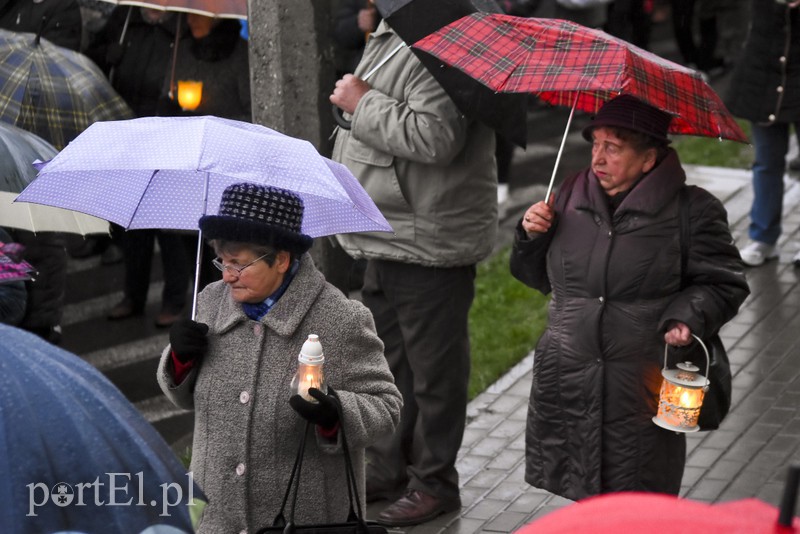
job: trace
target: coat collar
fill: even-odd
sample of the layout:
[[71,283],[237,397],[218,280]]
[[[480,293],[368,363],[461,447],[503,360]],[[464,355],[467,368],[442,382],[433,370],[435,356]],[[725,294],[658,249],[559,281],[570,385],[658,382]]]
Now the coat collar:
[[[630,212],[636,212],[649,216],[653,216],[662,210],[667,204],[673,200],[686,181],[686,175],[681,165],[677,153],[670,147],[667,155],[660,164],[638,182],[622,202],[616,211],[614,217],[619,218]],[[583,171],[585,177],[577,183],[575,207],[579,209],[584,209],[603,214],[608,214],[608,203],[606,194],[599,184],[592,170],[588,169]]]
[[[306,252],[301,258],[299,270],[283,295],[268,313],[259,322],[282,336],[290,336],[295,332],[322,290],[325,284],[324,276],[317,270],[310,255]],[[245,314],[241,305],[232,299],[229,287],[222,282],[216,282],[223,285],[216,313],[210,317],[210,325],[214,331],[221,334],[233,328],[237,323],[251,321]]]

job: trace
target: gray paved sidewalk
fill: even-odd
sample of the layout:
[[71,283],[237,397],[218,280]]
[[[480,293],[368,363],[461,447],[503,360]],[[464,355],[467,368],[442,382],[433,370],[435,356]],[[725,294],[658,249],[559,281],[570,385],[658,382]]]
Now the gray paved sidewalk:
[[[733,405],[730,413],[718,431],[689,435],[687,464],[682,485],[681,496],[709,503],[756,497],[776,506],[780,504],[785,474],[789,465],[800,461],[800,313],[800,270],[792,266],[791,259],[800,248],[800,183],[787,176],[781,258],[747,272],[752,292],[736,318],[723,328],[721,335],[729,354],[734,375]],[[524,481],[524,431],[533,355],[531,354],[468,405],[469,421],[457,464],[462,486],[462,510],[402,531],[416,534],[441,533],[510,532],[548,513],[573,502],[527,485]],[[689,182],[705,187],[723,201],[728,211],[730,224],[737,243],[745,243],[751,197],[750,171],[688,166]],[[383,501],[369,505],[368,516],[373,519],[388,502]],[[521,193],[531,198],[543,197],[543,191],[535,189]],[[515,216],[504,222],[502,231],[509,235]]]

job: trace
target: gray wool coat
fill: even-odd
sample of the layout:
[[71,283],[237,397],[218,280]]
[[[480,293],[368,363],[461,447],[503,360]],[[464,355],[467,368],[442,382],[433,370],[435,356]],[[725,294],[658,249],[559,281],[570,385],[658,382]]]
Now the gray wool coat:
[[656,413],[664,354],[664,333],[671,321],[684,322],[698,336],[706,339],[734,316],[749,292],[738,250],[733,244],[724,207],[714,196],[699,187],[688,187],[690,239],[684,286],[681,290],[681,260],[679,192],[685,185],[685,174],[674,151],[636,185],[612,214],[606,196],[592,172],[584,169],[577,179],[564,209],[558,212],[550,246],[543,236],[525,240],[518,232],[511,258],[511,271],[518,279],[546,294],[552,291],[547,328],[536,345],[526,433],[526,482],[573,500],[611,491],[646,491],[678,494],[685,462],[685,435],[666,430],[651,422]]
[[[318,334],[325,354],[324,370],[327,383],[339,393],[343,408],[345,429],[356,472],[362,506],[365,510],[364,448],[379,437],[395,430],[403,401],[383,355],[383,345],[377,335],[371,313],[359,302],[350,300],[329,283],[315,267],[309,254],[305,254],[295,277],[282,297],[259,323],[248,318],[231,296],[227,285],[221,281],[209,285],[199,294],[197,321],[209,325],[209,347],[201,363],[177,386],[173,380],[170,347],[165,348],[158,370],[158,382],[169,399],[179,407],[195,410],[195,420],[191,472],[209,501],[198,529],[199,533],[252,532],[270,525],[278,512],[306,421],[289,406],[289,385],[297,369],[297,357],[308,334]],[[313,433],[307,442],[296,514],[296,524],[344,521],[349,510],[340,440],[332,441]]]

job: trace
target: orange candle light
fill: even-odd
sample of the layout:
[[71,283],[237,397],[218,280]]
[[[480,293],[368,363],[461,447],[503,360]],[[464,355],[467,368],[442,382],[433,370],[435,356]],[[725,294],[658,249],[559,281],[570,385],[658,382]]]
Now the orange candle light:
[[186,111],[193,111],[197,109],[201,101],[203,84],[201,81],[187,80],[178,80],[178,102],[182,109]]

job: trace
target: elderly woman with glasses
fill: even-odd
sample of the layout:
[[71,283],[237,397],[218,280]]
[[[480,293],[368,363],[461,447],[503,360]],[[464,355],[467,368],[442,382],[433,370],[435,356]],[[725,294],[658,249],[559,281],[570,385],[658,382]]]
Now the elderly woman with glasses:
[[[686,185],[686,175],[667,135],[671,116],[633,97],[621,95],[605,104],[582,134],[592,143],[590,165],[561,186],[554,203],[541,201],[529,207],[516,229],[510,269],[518,279],[545,294],[551,293],[547,328],[536,345],[526,436],[526,482],[572,500],[602,493],[631,490],[679,494],[686,455],[686,436],[660,427],[651,421],[657,410],[665,344],[688,347],[694,334],[706,341],[734,316],[749,292],[739,254],[733,243],[723,204],[705,189]],[[688,239],[681,240],[681,227],[685,227]]]
[[[307,252],[313,239],[301,233],[303,210],[301,199],[287,190],[251,184],[235,184],[224,190],[218,215],[202,217],[199,226],[218,256],[212,263],[223,272],[222,280],[208,285],[198,296],[197,321],[182,319],[170,330],[170,344],[163,352],[158,371],[159,384],[169,399],[179,407],[194,410],[195,418],[191,466],[194,478],[209,499],[197,532],[253,532],[271,524],[279,509],[307,420],[315,425],[314,437],[306,446],[302,483],[296,507],[297,524],[345,522],[349,509],[340,430],[346,431],[364,510],[364,448],[380,436],[391,433],[398,423],[402,400],[386,362],[371,314],[361,303],[349,299],[324,279]],[[290,392],[290,383],[297,370],[299,351],[310,334],[317,334],[324,350],[326,383],[337,392],[341,405],[342,421],[330,396],[313,389],[314,403]]]

